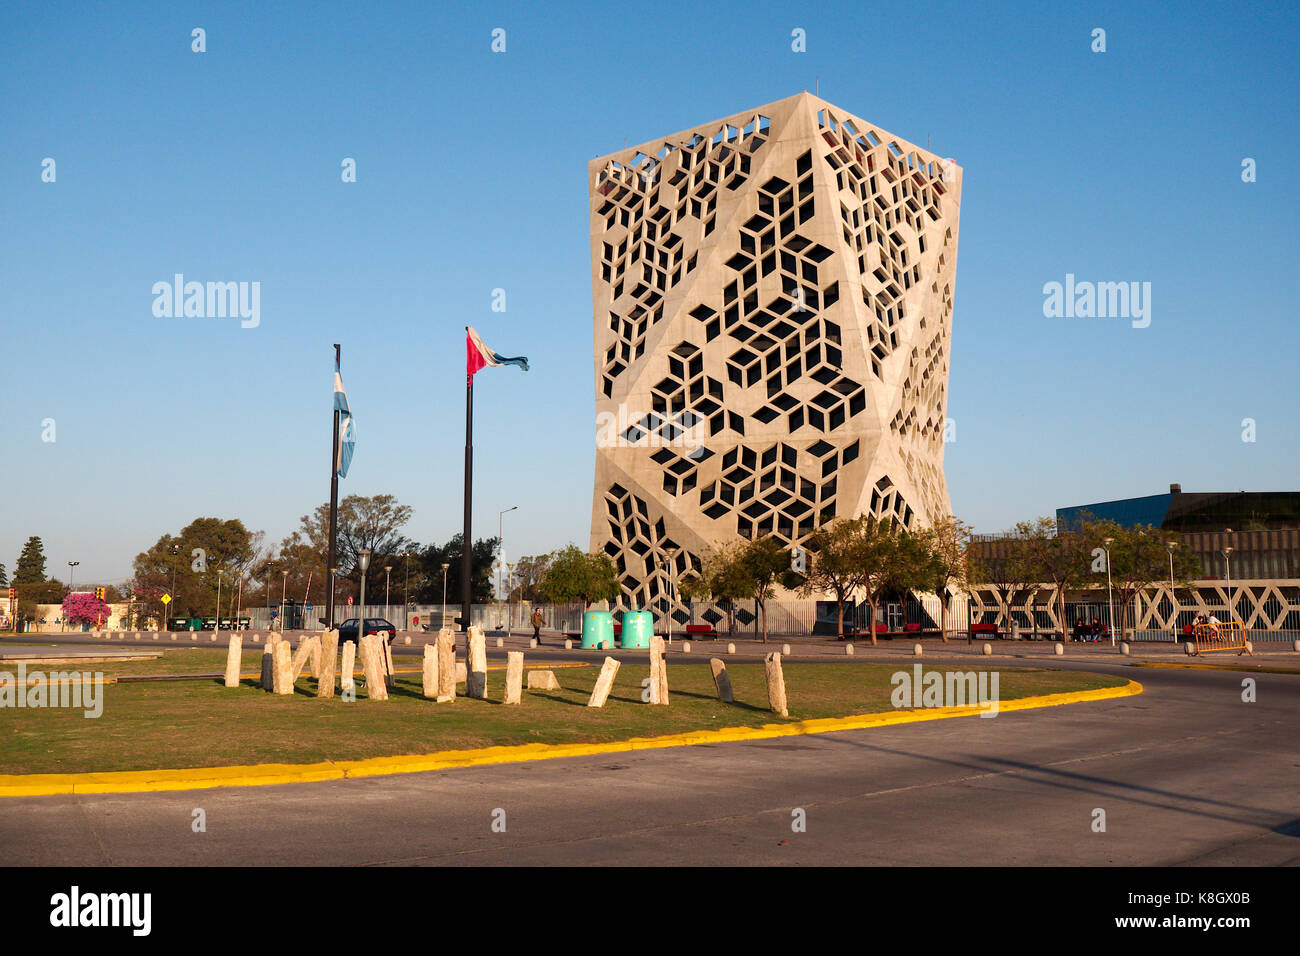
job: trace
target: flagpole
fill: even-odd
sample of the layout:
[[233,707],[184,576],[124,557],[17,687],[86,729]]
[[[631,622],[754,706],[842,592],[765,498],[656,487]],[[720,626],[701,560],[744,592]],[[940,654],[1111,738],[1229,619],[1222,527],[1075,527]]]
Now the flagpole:
[[472,571],[472,541],[471,534],[472,512],[472,475],[473,457],[472,434],[473,408],[473,375],[467,372],[465,458],[464,473],[464,517],[462,563],[461,575],[462,619],[460,623],[465,631],[468,639],[472,601],[471,575]]
[[[325,627],[331,629],[334,625],[333,613],[335,592],[335,577],[332,570],[336,564],[336,520],[338,489],[338,467],[340,447],[340,413],[336,405],[333,412],[333,452],[331,460],[331,484],[329,514],[329,530],[327,571]],[[336,369],[340,367],[341,349],[339,344],[334,344]]]

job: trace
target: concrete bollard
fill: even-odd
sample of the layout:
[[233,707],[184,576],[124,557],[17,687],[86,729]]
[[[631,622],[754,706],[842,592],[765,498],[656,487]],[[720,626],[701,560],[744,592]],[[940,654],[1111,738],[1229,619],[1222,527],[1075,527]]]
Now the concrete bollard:
[[651,636],[649,649],[650,667],[650,705],[669,705],[669,691],[663,638],[656,636]]
[[1244,646],[1245,650],[1248,655],[1253,656],[1253,641],[1245,641]]
[[845,645],[845,652],[846,656],[854,656],[854,646],[851,642]]
[[436,642],[438,651],[438,684],[437,699],[441,702],[445,700],[454,700],[456,693],[457,678],[455,657],[454,634],[451,628],[442,628],[439,632]]
[[210,640],[211,643],[215,643],[217,640],[217,635],[215,632],[211,635]]
[[276,645],[273,651],[273,692],[278,695],[292,695],[294,690],[294,683],[292,675],[293,667],[292,655],[288,643],[282,641]]
[[487,694],[486,640],[483,630],[474,624],[469,627],[469,659],[467,663],[467,673],[466,696],[486,700]]
[[787,701],[780,653],[768,654],[765,660],[766,681],[770,709],[784,717],[788,717]]
[[262,656],[260,682],[263,689],[269,692],[273,691],[274,687],[274,666],[273,645],[269,644],[264,647]]
[[606,657],[603,664],[587,706],[599,708],[603,707],[608,697],[620,666],[619,661],[610,657]]
[[156,641],[158,640],[158,636],[155,632],[152,637],[153,640]]
[[1120,647],[1120,652],[1122,656],[1130,656],[1130,646],[1129,642],[1121,642]]
[[317,697],[322,699],[333,698],[337,664],[339,633],[337,629],[327,629],[321,634],[320,649],[320,662],[317,672]]
[[1298,653],[1300,653],[1300,640],[1293,641],[1293,650]]
[[1057,656],[1064,656],[1064,647],[1063,643],[1058,642],[1054,644],[1054,654]]
[[497,637],[495,646],[499,649],[504,647],[504,639],[501,637]]
[[789,657],[791,653],[790,644],[783,644],[782,647],[781,652],[784,657]]
[[403,643],[406,647],[411,645],[411,638],[409,634],[403,636]]
[[991,644],[985,641],[982,646],[982,654],[985,656],[991,656],[993,652]]
[[527,676],[527,690],[560,690],[561,688],[553,671],[549,670],[541,670],[539,671],[528,671]]
[[[571,650],[573,643],[571,639],[566,639],[564,642],[564,650]],[[1300,640],[1296,643],[1300,646]]]
[[923,656],[923,645],[919,643],[915,643],[913,649],[913,656],[918,657]]
[[709,663],[719,700],[726,703],[733,703],[734,699],[732,687],[726,669],[725,662],[718,658],[711,658]]
[[427,699],[436,699],[439,694],[438,649],[435,644],[426,644],[424,648],[423,661],[423,696]]
[[242,660],[242,638],[238,635],[232,635],[229,640],[228,649],[228,654],[225,673],[225,688],[237,688],[240,683],[240,671]]
[[530,638],[529,647],[530,649],[534,649],[538,646],[538,642],[536,638]]
[[736,652],[736,648],[734,643],[728,643],[727,648],[727,655],[734,655]]
[[691,654],[691,645],[689,641],[682,641],[682,654]]
[[177,640],[177,636],[176,634],[172,634],[170,638],[173,642]]
[[255,644],[260,644],[261,640],[260,635],[255,632],[252,636],[252,642]]
[[342,659],[340,670],[340,690],[347,691],[350,687],[355,700],[355,666],[356,644],[352,641],[343,642]]
[[508,705],[520,705],[522,691],[524,654],[520,651],[512,651],[507,654],[506,684],[504,702]]
[[1190,656],[1194,656],[1195,652],[1195,648],[1192,642],[1184,642],[1184,651],[1185,655]]

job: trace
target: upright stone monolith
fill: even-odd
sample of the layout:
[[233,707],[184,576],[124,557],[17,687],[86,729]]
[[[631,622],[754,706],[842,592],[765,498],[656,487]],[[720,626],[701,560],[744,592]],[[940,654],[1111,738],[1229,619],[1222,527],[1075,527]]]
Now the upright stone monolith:
[[264,690],[270,692],[274,690],[274,646],[271,642],[264,646],[261,662],[261,685]]
[[436,644],[426,644],[424,648],[423,663],[423,696],[428,699],[436,699],[439,695],[439,688],[438,649]]
[[395,670],[392,657],[391,644],[384,636],[379,636],[384,657],[386,686],[389,688],[395,688]]
[[346,690],[351,686],[355,693],[354,683],[356,644],[352,640],[343,642],[342,659],[340,670],[340,690]]
[[388,699],[382,652],[378,642],[382,639],[372,635],[367,635],[361,639],[359,651],[366,685],[367,696],[369,700],[383,701]]
[[292,656],[292,679],[295,683],[312,657],[313,647],[318,644],[318,639],[314,636],[309,637],[304,636],[300,641],[297,651]]
[[281,641],[276,644],[272,654],[274,671],[273,680],[273,690],[275,694],[282,695],[292,694],[294,689],[292,652],[287,641]]
[[438,683],[437,698],[454,700],[456,692],[455,641],[454,632],[449,628],[441,628],[436,641],[438,658]]
[[317,698],[332,698],[334,694],[338,652],[338,639],[339,635],[337,629],[328,629],[320,635],[320,661],[317,673]]
[[651,636],[649,644],[650,668],[650,704],[655,705],[669,705],[669,698],[664,639],[657,636]]
[[228,653],[225,674],[225,688],[237,688],[240,683],[240,669],[242,661],[242,636],[235,634],[229,638]]
[[487,677],[486,640],[482,628],[472,624],[469,629],[469,657],[467,664],[466,696],[485,700],[487,696]]
[[767,687],[770,709],[784,717],[788,717],[787,701],[780,654],[775,652],[766,656],[765,664]]
[[734,697],[731,684],[724,660],[717,658],[710,658],[710,666],[715,686],[720,702],[734,703]]
[[521,700],[523,676],[524,655],[522,651],[512,651],[507,654],[506,684],[504,704],[519,704]]
[[611,657],[606,657],[587,706],[600,708],[605,704],[620,666],[620,662]]

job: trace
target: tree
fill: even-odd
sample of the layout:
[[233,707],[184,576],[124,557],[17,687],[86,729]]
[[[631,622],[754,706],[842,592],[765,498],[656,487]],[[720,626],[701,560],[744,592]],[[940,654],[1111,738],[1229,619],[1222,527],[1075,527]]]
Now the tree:
[[[1180,536],[1149,525],[1126,527],[1110,520],[1083,521],[1082,534],[1093,547],[1105,547],[1109,550],[1110,582],[1120,614],[1119,620],[1121,635],[1127,638],[1130,609],[1137,595],[1157,582],[1168,580],[1171,552],[1173,556],[1173,572],[1176,583],[1185,584],[1200,577],[1202,569],[1194,553],[1183,547],[1168,548],[1169,543],[1180,544]],[[1106,586],[1107,576],[1104,559],[1099,569],[1090,575],[1093,586],[1100,587]]]
[[62,614],[64,622],[79,625],[101,626],[107,622],[111,614],[111,608],[107,602],[99,600],[93,592],[68,593],[62,602]]
[[740,569],[740,557],[744,550],[744,544],[716,544],[701,557],[701,570],[698,574],[693,572],[686,575],[678,583],[678,591],[689,600],[710,597],[724,609],[728,616],[728,635],[734,635],[735,601],[750,595],[750,589]]
[[1044,516],[1031,521],[1021,522],[1016,525],[1016,534],[1021,540],[1020,546],[1024,577],[1038,583],[1051,584],[1055,587],[1058,618],[1062,631],[1062,640],[1066,640],[1065,593],[1067,589],[1075,588],[1089,580],[1092,543],[1089,536],[1077,531],[1059,528],[1054,518]]
[[[412,562],[412,580],[420,580],[420,587],[413,591],[422,603],[457,605],[461,599],[461,573],[463,558],[462,533],[457,533],[444,545],[431,544],[418,552]],[[492,601],[492,570],[500,540],[495,537],[475,540],[471,553],[472,575],[471,581],[472,603],[485,604]],[[444,563],[448,564],[445,595],[443,589],[444,577],[442,567]]]
[[963,590],[967,587],[969,578],[969,562],[968,555],[971,527],[954,516],[949,515],[920,532],[927,539],[927,546],[934,557],[937,571],[941,578],[936,593],[940,600],[940,632],[942,641],[947,642],[946,620],[952,589]]
[[750,598],[754,600],[756,608],[762,620],[763,643],[767,643],[767,628],[766,603],[777,586],[778,580],[790,567],[791,559],[789,551],[775,537],[765,537],[752,540],[742,547],[737,555],[735,571]]
[[[366,574],[366,592],[373,596],[382,589],[385,563],[395,567],[405,553],[416,551],[419,546],[400,532],[413,515],[412,507],[400,504],[393,495],[360,496],[348,495],[339,502],[336,518],[336,546],[335,567],[359,589],[360,581],[359,555],[364,549],[371,552],[369,568]],[[329,505],[327,501],[300,519],[300,527],[282,540],[273,570],[290,570],[294,590],[305,587],[308,576],[324,585],[328,581]]]
[[17,562],[13,581],[14,585],[33,584],[41,583],[46,581],[46,574],[45,570],[46,560],[43,549],[42,539],[38,536],[31,536],[26,541]]
[[552,558],[550,554],[534,556],[523,556],[517,561],[514,572],[514,585],[508,596],[508,600],[535,602],[545,600],[540,590],[540,584]]
[[862,542],[864,517],[854,518],[840,518],[814,532],[809,541],[809,553],[810,566],[803,584],[799,589],[801,596],[808,597],[815,593],[832,593],[835,597],[837,608],[837,637],[844,638],[844,615],[845,605],[855,591],[862,586],[863,564],[860,553]]
[[4,564],[0,561],[0,587],[7,587],[9,583],[7,570]]
[[582,600],[585,607],[596,601],[616,601],[621,590],[617,569],[610,558],[602,552],[589,554],[571,544],[550,555],[537,589],[549,602],[560,603]]
[[1024,541],[1018,532],[1013,531],[1009,536],[987,542],[982,554],[972,561],[971,572],[972,580],[992,587],[1002,608],[1002,613],[1009,629],[1012,619],[1012,610],[1017,596],[1035,583],[1033,571],[1026,559]]
[[17,617],[20,622],[37,620],[38,605],[59,604],[67,592],[65,585],[56,579],[34,583],[24,584],[13,582],[16,594],[15,599],[17,606]]
[[173,602],[167,606],[166,616],[178,617],[215,615],[219,577],[221,581],[223,606],[226,594],[265,560],[261,545],[263,532],[249,532],[240,520],[203,517],[191,522],[176,535],[165,534],[148,550],[137,555],[133,562],[135,594],[137,598],[155,607],[161,621],[164,616],[161,598],[163,593],[172,593]]
[[871,609],[869,626],[872,645],[877,644],[877,630],[876,625],[879,601],[894,587],[900,571],[898,558],[899,536],[892,519],[881,519],[867,515],[862,517],[857,554],[861,569],[861,585]]

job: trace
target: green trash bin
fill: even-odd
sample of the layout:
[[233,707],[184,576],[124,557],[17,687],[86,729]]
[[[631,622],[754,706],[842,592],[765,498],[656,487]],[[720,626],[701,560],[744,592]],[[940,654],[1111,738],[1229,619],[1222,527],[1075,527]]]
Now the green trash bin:
[[590,611],[584,612],[581,643],[581,648],[594,649],[607,642],[609,647],[613,648],[613,618],[611,612],[605,611]]
[[621,646],[626,649],[633,648],[649,648],[650,640],[654,632],[654,622],[653,615],[650,611],[640,610],[629,610],[622,616],[621,639]]

